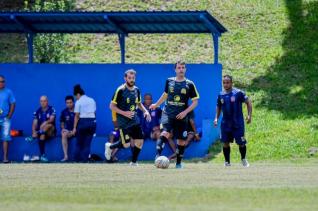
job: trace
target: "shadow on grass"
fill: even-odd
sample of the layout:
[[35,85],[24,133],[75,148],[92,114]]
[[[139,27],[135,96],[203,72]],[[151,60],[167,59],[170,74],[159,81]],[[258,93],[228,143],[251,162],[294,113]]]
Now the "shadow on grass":
[[318,1],[313,1],[303,2],[300,0],[286,0],[285,2],[287,9],[290,23],[284,34],[285,37],[282,45],[284,50],[284,55],[276,60],[275,64],[267,71],[267,74],[254,79],[252,83],[248,89],[253,92],[258,91],[264,92],[261,102],[258,106],[278,111],[282,113],[284,118],[289,119],[293,119],[301,117],[306,117],[317,116],[318,112]]

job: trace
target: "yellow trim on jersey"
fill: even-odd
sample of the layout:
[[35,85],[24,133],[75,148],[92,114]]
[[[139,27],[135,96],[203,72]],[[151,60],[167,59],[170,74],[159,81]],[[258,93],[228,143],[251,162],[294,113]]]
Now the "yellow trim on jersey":
[[192,100],[197,99],[201,98],[200,97],[200,96],[194,83],[193,82],[194,89],[197,96],[193,98],[192,99]]
[[117,102],[112,100],[111,103],[113,103],[117,105]]
[[124,146],[125,142],[126,144],[124,136],[122,129],[119,129],[121,140],[121,141]]
[[112,111],[112,121],[115,121],[113,122],[117,121],[117,113],[114,111]]
[[118,92],[123,88],[124,84],[120,86],[119,86],[116,91],[114,97],[111,102],[115,104],[117,104],[116,100],[117,102]]

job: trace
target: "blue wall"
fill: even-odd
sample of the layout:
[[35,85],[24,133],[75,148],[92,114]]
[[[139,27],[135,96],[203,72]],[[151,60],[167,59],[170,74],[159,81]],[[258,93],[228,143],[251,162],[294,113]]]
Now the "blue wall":
[[[13,120],[12,128],[17,129],[22,129],[25,135],[31,135],[32,114],[39,106],[39,97],[46,94],[49,98],[49,103],[54,106],[57,111],[58,117],[64,106],[64,96],[72,94],[74,84],[80,83],[88,96],[93,97],[97,103],[97,136],[105,136],[112,128],[111,117],[111,113],[108,107],[112,96],[116,88],[125,81],[123,79],[123,72],[131,67],[137,71],[137,80],[136,84],[141,90],[142,94],[149,92],[153,94],[153,99],[157,100],[163,92],[165,79],[175,75],[173,67],[173,64],[0,64],[0,73],[6,77],[7,87],[14,91],[17,101],[17,105]],[[189,64],[187,67],[187,77],[194,81],[200,94],[200,98],[199,105],[196,110],[196,120],[198,127],[203,128],[203,139],[201,143],[194,147],[188,157],[199,157],[204,155],[207,151],[208,147],[218,136],[218,129],[211,128],[210,123],[203,124],[204,120],[211,122],[215,114],[215,104],[217,95],[221,88],[222,66],[211,64]]]

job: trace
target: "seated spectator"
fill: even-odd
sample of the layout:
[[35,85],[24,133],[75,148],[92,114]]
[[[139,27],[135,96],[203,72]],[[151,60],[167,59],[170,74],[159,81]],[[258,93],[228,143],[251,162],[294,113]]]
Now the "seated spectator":
[[68,151],[68,141],[72,139],[75,135],[73,132],[74,122],[75,113],[74,112],[74,97],[72,96],[66,96],[65,100],[66,106],[66,108],[61,112],[60,121],[61,131],[62,141],[62,145],[64,154],[64,158],[60,161],[62,162],[66,162],[69,160]]
[[151,120],[149,123],[144,116],[142,111],[139,108],[138,111],[138,115],[140,120],[140,124],[142,128],[144,135],[144,139],[149,139],[158,140],[160,137],[160,122],[162,111],[159,107],[154,110],[150,110],[149,107],[152,103],[152,95],[148,93],[144,95],[144,100],[143,104],[146,109],[147,109],[151,116]]
[[40,108],[35,111],[34,114],[34,118],[32,126],[32,138],[37,139],[39,140],[40,158],[41,162],[48,162],[48,160],[45,155],[45,147],[46,141],[55,136],[56,132],[55,121],[56,114],[55,109],[51,106],[49,106],[48,100],[47,96],[41,96],[40,101]]
[[190,142],[193,141],[200,141],[201,138],[199,132],[198,134],[197,128],[195,124],[195,116],[194,111],[191,111],[188,115],[188,127],[187,131],[188,133],[187,138],[185,142],[186,143],[185,145],[186,147],[189,146]]

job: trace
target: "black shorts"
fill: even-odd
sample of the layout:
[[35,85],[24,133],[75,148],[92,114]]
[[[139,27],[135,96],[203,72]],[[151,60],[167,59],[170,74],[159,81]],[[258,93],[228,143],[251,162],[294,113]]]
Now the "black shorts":
[[162,130],[171,133],[173,130],[174,136],[177,139],[186,140],[187,136],[188,121],[187,118],[185,118],[181,120],[173,118],[168,117],[167,114],[163,113],[161,118]]
[[129,143],[130,142],[130,138],[135,139],[143,139],[143,133],[140,125],[138,124],[139,125],[134,125],[128,128],[124,129],[120,128],[119,130],[120,138],[123,144],[125,143]]

